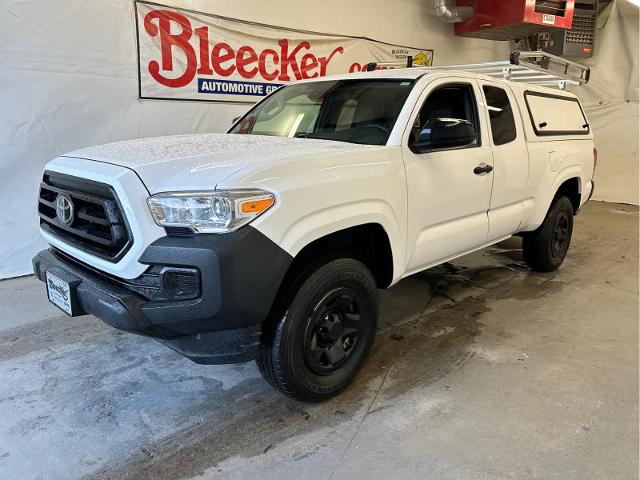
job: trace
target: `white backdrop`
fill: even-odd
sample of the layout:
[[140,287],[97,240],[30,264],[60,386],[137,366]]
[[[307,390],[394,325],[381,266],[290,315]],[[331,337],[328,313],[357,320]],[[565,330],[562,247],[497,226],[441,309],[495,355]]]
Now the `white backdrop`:
[[586,62],[592,69],[592,81],[588,84],[573,90],[582,100],[590,122],[594,128],[596,145],[599,151],[599,161],[596,176],[596,189],[593,199],[638,204],[638,158],[639,100],[639,52],[638,7],[625,0],[617,0],[608,23],[597,39],[594,57]]
[[[38,235],[36,198],[42,167],[49,160],[62,153],[86,146],[133,138],[192,132],[222,132],[247,106],[187,102],[139,101],[137,97],[137,73],[133,1],[126,0],[0,0],[0,166],[0,278],[31,273],[30,259],[36,251],[44,246]],[[168,0],[162,3],[253,21],[316,31],[370,37],[387,42],[435,49],[435,64],[468,63],[507,58],[510,46],[506,43],[457,38],[452,35],[452,27],[431,16],[431,0],[406,0],[391,2],[384,0],[325,0],[321,2],[234,0],[205,0]],[[610,162],[603,154],[602,164]],[[600,176],[607,172],[603,165]]]

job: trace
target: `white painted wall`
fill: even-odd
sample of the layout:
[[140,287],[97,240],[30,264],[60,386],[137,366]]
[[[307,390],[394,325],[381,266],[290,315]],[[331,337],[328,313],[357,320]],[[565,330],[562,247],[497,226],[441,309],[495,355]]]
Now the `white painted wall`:
[[639,179],[638,160],[639,102],[639,32],[638,28],[639,16],[639,8],[627,0],[617,0],[605,29],[598,34],[594,57],[584,62],[592,67],[592,81],[585,86],[577,88],[573,91],[580,97],[595,133],[595,140],[599,153],[599,158],[594,199],[638,204],[638,183]]
[[[31,257],[45,245],[39,237],[36,198],[42,167],[49,160],[60,154],[82,147],[114,141],[143,137],[191,132],[222,132],[246,106],[184,102],[138,101],[137,96],[137,73],[133,0],[0,0],[0,278],[31,273]],[[455,38],[450,27],[431,16],[431,0],[324,0],[320,2],[236,0],[192,0],[188,1],[166,0],[167,4],[259,22],[323,32],[367,36],[388,42],[435,49],[435,64],[487,61],[507,57],[509,44]]]

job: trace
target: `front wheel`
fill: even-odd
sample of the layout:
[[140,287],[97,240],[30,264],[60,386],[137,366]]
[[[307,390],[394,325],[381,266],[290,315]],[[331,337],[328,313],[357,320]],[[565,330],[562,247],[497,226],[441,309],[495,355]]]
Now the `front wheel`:
[[378,316],[378,295],[375,281],[367,268],[355,259],[343,258],[328,262],[294,284],[299,290],[293,295],[282,316],[272,330],[267,334],[259,351],[257,362],[262,374],[271,384],[290,397],[306,401],[320,401],[332,397],[348,385],[356,376],[373,344]]
[[556,270],[563,262],[570,244],[573,228],[574,212],[572,202],[566,197],[560,197],[552,205],[543,223],[536,231],[523,235],[523,258],[534,271],[549,272]]

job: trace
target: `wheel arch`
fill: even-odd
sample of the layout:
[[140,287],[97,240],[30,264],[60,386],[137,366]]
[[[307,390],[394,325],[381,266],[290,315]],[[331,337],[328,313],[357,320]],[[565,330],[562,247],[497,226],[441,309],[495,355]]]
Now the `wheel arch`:
[[574,215],[577,214],[581,204],[582,190],[582,182],[580,177],[573,177],[567,179],[560,184],[551,202],[552,205],[556,199],[562,196],[566,196],[571,201],[574,211]]
[[322,265],[337,258],[344,257],[353,258],[363,263],[371,272],[378,288],[386,288],[394,283],[394,259],[391,239],[382,224],[375,222],[370,222],[351,226],[337,230],[315,238],[302,247],[293,258],[281,282],[263,330],[268,334],[284,312],[292,298],[306,278]]
[[388,286],[398,281],[403,273],[403,264],[406,246],[401,231],[406,228],[406,218],[399,217],[389,203],[383,199],[370,199],[361,201],[352,202],[319,210],[309,214],[302,215],[293,221],[289,218],[279,217],[276,222],[267,218],[263,223],[256,225],[257,229],[261,230],[291,256],[295,260],[304,252],[333,236],[340,235],[356,234],[363,229],[376,230],[374,234],[375,238],[387,244],[386,251],[390,253],[391,265],[391,278],[387,279]]
[[369,269],[374,277],[379,288],[386,288],[392,284],[394,277],[394,270],[393,251],[389,237],[383,226],[379,223],[367,223],[356,225],[329,233],[310,242],[300,250],[293,260],[292,267],[297,263],[304,263],[318,255],[335,256],[343,255],[360,261]]
[[561,196],[567,196],[571,202],[574,210],[574,215],[577,214],[582,202],[583,181],[580,168],[571,168],[562,172],[562,175],[557,176],[551,187],[539,193],[536,199],[528,221],[523,231],[532,231],[538,228],[543,222],[548,212],[555,200]]

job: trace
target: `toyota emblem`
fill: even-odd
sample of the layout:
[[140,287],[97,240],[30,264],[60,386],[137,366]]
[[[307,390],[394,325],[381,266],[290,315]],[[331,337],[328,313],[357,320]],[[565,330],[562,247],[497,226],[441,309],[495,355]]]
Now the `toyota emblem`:
[[63,224],[68,226],[72,224],[75,218],[74,205],[71,199],[68,195],[64,194],[60,194],[56,201],[56,214],[58,218]]

